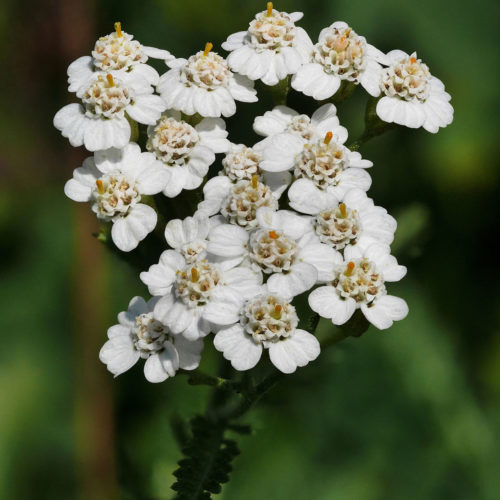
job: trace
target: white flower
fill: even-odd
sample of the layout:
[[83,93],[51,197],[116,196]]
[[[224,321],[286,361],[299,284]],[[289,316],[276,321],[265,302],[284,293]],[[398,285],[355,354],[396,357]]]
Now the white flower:
[[173,250],[167,250],[161,254],[159,263],[151,266],[147,272],[140,273],[141,280],[147,285],[152,295],[161,297],[154,310],[155,318],[167,325],[173,333],[183,335],[188,339],[196,339],[207,335],[212,329],[211,318],[223,309],[231,308],[235,315],[245,300],[259,292],[262,281],[262,274],[249,268],[235,267],[236,263],[223,265],[201,259],[189,264],[181,254]]
[[199,217],[194,217],[186,217],[184,220],[176,219],[171,220],[167,223],[165,231],[165,237],[169,246],[181,254],[189,265],[197,260],[206,258],[207,238],[210,227],[210,224],[207,218]]
[[451,98],[440,80],[431,75],[427,66],[418,59],[415,52],[411,56],[400,50],[393,50],[387,54],[391,65],[382,72],[380,85],[383,95],[377,104],[376,113],[384,121],[414,128],[422,127],[431,133],[437,133],[440,127],[445,127],[453,121],[453,108],[449,102]]
[[289,193],[290,204],[295,209],[309,213],[315,213],[317,208],[334,205],[349,189],[358,188],[367,191],[371,184],[371,177],[364,169],[372,166],[372,162],[362,159],[360,153],[350,151],[332,132],[328,132],[323,139],[314,138],[310,141],[304,143],[303,139],[288,133],[273,136],[264,150],[263,155],[263,160],[260,165],[262,169],[274,172],[286,171],[293,168],[293,172],[296,179],[290,188]]
[[73,176],[66,184],[64,190],[66,195],[74,201],[85,202],[90,202],[92,209],[100,220],[113,222],[111,236],[116,246],[123,251],[131,251],[156,227],[157,217],[154,209],[140,202],[143,195],[152,195],[161,192],[167,179],[167,175],[164,169],[156,165],[154,156],[150,153],[141,153],[140,147],[136,143],[131,143],[122,150],[110,150],[97,152],[94,157],[90,157],[85,160],[82,167],[75,169]]
[[285,106],[277,106],[263,115],[255,118],[253,126],[255,132],[260,135],[266,138],[253,147],[259,151],[263,151],[269,144],[271,137],[283,133],[288,133],[301,138],[306,142],[318,138],[324,138],[326,133],[331,131],[342,144],[347,140],[348,134],[346,129],[339,124],[336,108],[333,104],[329,103],[320,107],[314,112],[310,119],[307,115],[301,114],[290,108]]
[[318,237],[314,234],[310,218],[298,215],[290,211],[282,210],[275,212],[267,208],[262,208],[257,211],[258,227],[250,233],[235,225],[221,224],[212,229],[209,234],[208,253],[227,259],[232,263],[246,261],[254,270],[260,270],[268,275],[267,286],[271,292],[290,297],[298,295],[308,290],[318,282],[326,282],[333,279],[335,261],[337,253],[334,249],[320,242]]
[[380,77],[382,69],[380,63],[386,64],[387,60],[386,56],[376,48],[366,42],[365,38],[358,35],[344,22],[336,22],[321,31],[318,42],[314,47],[306,64],[302,66],[293,77],[291,84],[294,89],[318,100],[328,99],[336,93],[343,81],[361,84],[370,95],[377,97],[380,93]]
[[96,41],[92,56],[83,56],[74,61],[68,68],[68,75],[69,91],[78,93],[83,89],[87,88],[98,73],[104,76],[109,73],[114,77],[118,78],[124,73],[131,73],[143,77],[152,85],[157,85],[159,78],[157,71],[146,63],[149,57],[163,60],[167,62],[175,58],[168,51],[144,46],[137,41],[133,40],[133,36],[121,30],[121,23],[115,23],[115,32],[100,38]]
[[209,180],[203,188],[204,196],[204,201],[200,202],[196,213],[202,216],[211,216],[220,212],[227,222],[238,225],[248,230],[257,226],[256,214],[258,209],[264,207],[274,210],[278,209],[278,199],[289,184],[291,177],[287,171],[278,173],[265,173],[261,176],[255,173],[249,181],[245,179],[232,183],[229,177],[220,175]]
[[141,297],[134,297],[129,304],[128,311],[122,312],[118,315],[119,324],[113,326],[108,329],[108,340],[100,350],[99,358],[115,377],[132,368],[140,358],[145,359],[144,370],[145,377],[149,382],[158,383],[174,376],[179,369],[193,370],[199,366],[203,344],[202,340],[189,341],[181,336],[172,334],[166,326],[153,317],[153,309],[159,298],[153,298],[146,303]]
[[79,146],[84,145],[87,150],[96,151],[111,148],[123,148],[130,141],[131,129],[126,115],[140,123],[154,125],[165,109],[164,101],[158,96],[153,94],[153,88],[140,74],[123,72],[115,79],[110,72],[104,77],[100,74],[95,75],[86,87],[82,87],[77,95],[81,98],[82,104],[75,103],[64,106],[54,117],[54,126],[61,131],[63,136],[68,138],[72,146]]
[[183,189],[190,190],[195,189],[201,185],[210,165],[215,161],[215,153],[226,152],[231,143],[226,139],[228,134],[225,128],[225,122],[220,118],[204,118],[194,127],[181,119],[181,113],[177,111],[168,111],[161,118],[156,125],[148,127],[148,136],[147,149],[155,154],[159,164],[167,168],[169,179],[163,192],[166,196],[171,198],[177,196]]
[[320,350],[320,345],[316,337],[306,331],[297,328],[298,318],[295,308],[288,299],[279,294],[272,293],[265,289],[261,294],[248,300],[241,309],[236,323],[233,318],[220,317],[221,325],[230,320],[229,325],[223,327],[219,330],[214,339],[214,344],[217,350],[221,351],[226,359],[230,360],[233,367],[241,371],[251,369],[257,364],[261,357],[263,349],[268,349],[271,362],[283,373],[293,373],[297,367],[302,367],[318,357]]
[[266,11],[258,13],[250,24],[247,31],[238,32],[230,35],[222,47],[230,53],[227,60],[232,70],[239,74],[248,76],[252,80],[260,80],[267,85],[276,85],[279,81],[296,72],[307,58],[312,48],[312,43],[308,35],[302,28],[296,27],[294,23],[304,17],[302,12],[287,13],[274,10],[272,3],[268,2]]
[[232,73],[223,57],[210,51],[212,47],[212,43],[207,43],[205,50],[197,53],[188,59],[178,59],[168,63],[171,69],[161,76],[157,89],[169,109],[179,110],[188,115],[199,114],[206,117],[232,116],[236,111],[236,100],[244,102],[254,102],[258,100],[252,82],[246,78]]
[[408,313],[408,306],[404,300],[387,294],[385,282],[399,281],[406,273],[406,267],[399,265],[394,257],[390,255],[390,248],[386,245],[376,243],[363,250],[356,246],[349,246],[344,249],[344,259],[337,254],[336,276],[329,285],[317,288],[309,296],[309,306],[321,316],[332,320],[334,325],[342,325],[350,319],[356,309],[360,308],[366,319],[379,329],[386,329],[393,325],[393,321],[400,320],[406,317]]
[[392,243],[397,225],[396,221],[384,208],[374,205],[373,200],[369,198],[363,190],[353,189],[348,191],[340,202],[331,205],[321,206],[316,200],[311,198],[315,193],[307,192],[307,185],[300,185],[300,180],[294,185],[296,192],[292,193],[295,200],[294,204],[290,203],[296,210],[314,214],[313,224],[315,232],[321,241],[339,251],[350,245],[355,245],[362,250],[377,242],[390,245]]

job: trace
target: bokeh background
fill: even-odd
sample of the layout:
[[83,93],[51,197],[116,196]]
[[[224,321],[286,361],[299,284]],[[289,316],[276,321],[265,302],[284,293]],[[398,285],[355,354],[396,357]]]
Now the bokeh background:
[[[422,131],[398,130],[363,146],[362,153],[374,162],[371,196],[398,218],[399,227],[394,249],[410,270],[404,281],[391,287],[392,293],[404,297],[410,305],[410,316],[383,334],[373,329],[321,355],[319,361],[288,378],[246,419],[254,425],[254,435],[238,439],[243,452],[221,498],[228,500],[274,499],[357,500],[390,499],[491,499],[499,497],[500,354],[498,237],[498,39],[499,3],[492,0],[422,0],[417,2],[350,0],[282,0],[274,3],[279,10],[305,12],[301,24],[315,41],[321,28],[342,19],[380,49],[417,50],[434,74],[445,82],[455,109],[455,122],[436,136]],[[182,377],[157,386],[146,383],[139,366],[114,381],[96,358],[107,328],[133,295],[144,293],[135,271],[111,255],[90,235],[97,227],[88,207],[64,199],[63,184],[87,154],[74,148],[51,126],[54,112],[74,98],[66,93],[66,67],[73,59],[90,52],[97,37],[111,31],[117,20],[142,43],[166,48],[184,58],[212,41],[217,49],[228,34],[245,28],[255,12],[265,9],[265,1],[136,0],[2,0],[0,7],[0,336],[0,499],[170,499],[175,463],[181,457],[168,424],[173,414],[188,415],[203,408],[206,389],[189,387]],[[230,120],[231,140],[252,143],[256,138],[251,129],[252,118],[270,107],[265,99],[258,105],[240,105],[238,115]],[[359,88],[351,100],[339,106],[339,117],[354,139],[361,133],[366,95]],[[315,103],[292,93],[291,104],[309,113]],[[209,367],[215,353],[208,345],[204,367]]]

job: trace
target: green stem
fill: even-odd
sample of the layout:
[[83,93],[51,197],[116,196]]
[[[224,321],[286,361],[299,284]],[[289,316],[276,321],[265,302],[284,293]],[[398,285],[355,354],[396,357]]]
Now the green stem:
[[274,106],[281,105],[287,105],[287,98],[290,88],[290,81],[291,77],[287,75],[287,77],[279,81],[276,85],[268,87],[270,93],[273,100]]

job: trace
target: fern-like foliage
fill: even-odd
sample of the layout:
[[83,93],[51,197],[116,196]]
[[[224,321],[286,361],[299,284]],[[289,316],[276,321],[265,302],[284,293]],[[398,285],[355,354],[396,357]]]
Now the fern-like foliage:
[[179,467],[174,473],[177,480],[171,488],[177,492],[175,500],[209,500],[211,495],[221,492],[221,485],[227,482],[232,468],[231,462],[240,453],[235,441],[224,437],[228,422],[222,421],[214,421],[202,416],[195,416],[190,423],[192,437],[188,444],[183,450],[184,458],[178,462]]

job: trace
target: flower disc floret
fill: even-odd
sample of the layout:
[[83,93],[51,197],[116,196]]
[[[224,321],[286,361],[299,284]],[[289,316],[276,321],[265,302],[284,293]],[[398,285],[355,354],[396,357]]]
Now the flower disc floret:
[[337,250],[341,250],[348,245],[355,244],[361,231],[361,222],[357,210],[348,208],[342,203],[337,207],[330,208],[322,211],[315,216],[313,224],[316,232],[321,242],[329,245]]
[[172,164],[183,165],[188,161],[190,153],[199,141],[200,137],[195,128],[183,121],[179,121],[171,117],[163,116],[155,127],[153,132],[149,137],[147,144],[147,149],[155,154],[156,158],[166,164]]
[[126,107],[132,102],[131,90],[119,80],[114,78],[109,74],[105,80],[100,74],[92,83],[82,95],[82,101],[85,107],[87,116],[96,116],[106,118],[111,118],[115,116],[122,116]]
[[206,51],[201,51],[190,57],[182,68],[180,77],[182,82],[187,86],[194,86],[208,90],[213,90],[219,87],[227,87],[232,74],[224,58],[216,53]]
[[414,56],[410,56],[402,59],[397,63],[389,67],[384,69],[381,81],[381,89],[388,97],[398,97],[407,101],[412,101],[425,102],[429,94],[429,83],[431,76],[428,66]]
[[292,117],[289,123],[285,127],[284,131],[301,137],[306,140],[310,140],[314,137],[315,133],[314,128],[311,123],[311,119],[306,115],[298,115]]
[[370,303],[378,297],[386,294],[386,290],[383,278],[381,274],[377,269],[375,264],[366,258],[349,261],[341,266],[332,285],[343,299],[352,298],[358,303]]
[[230,151],[222,161],[223,169],[220,173],[221,175],[225,175],[233,181],[245,180],[250,181],[254,175],[260,175],[259,163],[261,160],[261,155],[249,147],[244,146],[236,151]]
[[99,38],[96,42],[92,55],[94,59],[94,66],[102,71],[119,70],[130,67],[134,64],[146,62],[148,57],[142,49],[142,45],[137,41],[133,39],[133,35],[124,32],[120,30]]
[[260,229],[251,234],[249,242],[249,254],[251,261],[259,266],[265,274],[288,272],[295,261],[298,250],[296,242],[287,236],[281,230],[272,230]]
[[240,322],[246,334],[252,337],[255,342],[264,344],[267,347],[269,343],[274,343],[286,339],[293,334],[298,325],[298,318],[295,308],[287,301],[281,298],[271,294],[265,294],[259,296],[245,304]]
[[204,260],[188,266],[183,271],[178,271],[176,279],[176,295],[189,307],[193,308],[206,305],[209,301],[213,289],[218,286],[221,281],[221,275],[218,269],[214,267]]
[[325,189],[330,186],[336,186],[339,181],[338,176],[344,169],[348,167],[349,162],[346,148],[333,141],[320,140],[319,142],[305,144],[303,149],[296,159],[294,174],[297,178],[305,178],[313,181],[316,186],[321,189]]
[[328,74],[336,75],[343,79],[354,82],[357,81],[360,72],[364,70],[366,64],[365,55],[367,50],[365,38],[360,37],[349,27],[331,27],[330,31],[315,45],[312,56],[312,62],[316,62],[322,65],[324,71]]
[[251,181],[243,180],[238,182],[232,187],[230,192],[223,202],[221,208],[221,214],[231,223],[249,229],[257,226],[256,216],[257,210],[262,207],[267,207],[277,211],[278,207],[278,201],[269,187],[258,180],[255,174]]
[[96,181],[96,185],[92,193],[92,201],[93,199],[92,209],[100,219],[109,221],[118,216],[122,217],[126,216],[131,209],[141,201],[141,195],[137,185],[129,179],[126,175],[119,173],[112,173],[103,176]]
[[131,329],[132,341],[136,350],[140,353],[140,357],[144,359],[148,358],[152,354],[162,352],[165,348],[165,342],[170,342],[171,340],[168,328],[160,322],[154,319],[152,311],[138,315],[135,319],[135,326]]
[[251,38],[251,42],[258,52],[269,50],[279,51],[280,48],[291,46],[294,40],[296,29],[294,24],[290,17],[285,13],[273,9],[259,13],[256,17],[249,25],[248,32]]

